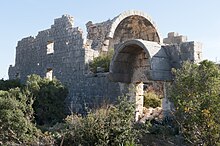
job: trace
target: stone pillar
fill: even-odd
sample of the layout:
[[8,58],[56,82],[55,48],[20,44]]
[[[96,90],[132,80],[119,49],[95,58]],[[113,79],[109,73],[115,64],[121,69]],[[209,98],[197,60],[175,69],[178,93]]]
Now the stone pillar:
[[162,100],[162,105],[163,115],[166,116],[168,115],[171,109],[171,104],[167,96],[167,83],[165,82],[163,82],[164,97]]
[[134,83],[130,84],[130,91],[129,89],[130,94],[129,92],[132,101],[134,101],[136,105],[135,112],[135,121],[137,121],[142,117],[143,113],[143,99],[144,101],[143,97],[144,99],[143,94],[143,84],[144,86],[143,82],[139,83]]

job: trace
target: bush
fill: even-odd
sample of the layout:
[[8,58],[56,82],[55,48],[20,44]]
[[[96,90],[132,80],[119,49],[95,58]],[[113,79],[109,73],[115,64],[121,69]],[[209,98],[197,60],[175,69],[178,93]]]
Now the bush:
[[153,91],[149,91],[151,92],[148,92],[144,94],[144,107],[148,108],[150,107],[157,108],[155,107],[160,107],[162,102],[159,95],[158,95]]
[[126,97],[122,97],[118,105],[112,106],[107,106],[106,108],[102,108],[93,112],[88,114],[86,117],[82,117],[74,115],[68,116],[66,119],[66,123],[62,126],[67,128],[63,132],[62,130],[63,136],[60,137],[60,143],[63,143],[65,145],[98,145],[102,146],[113,145],[117,145],[134,144],[137,137],[137,131],[133,128],[134,116],[134,110],[135,112],[134,104],[129,102]]
[[198,64],[193,64],[189,62],[185,62],[181,68],[173,71],[175,78],[173,83],[171,87],[170,95],[170,99],[173,101],[175,108],[174,114],[180,128],[180,131],[188,141],[193,145],[206,145],[211,146],[220,145],[220,122],[219,118],[220,110],[220,75],[220,71],[217,65],[210,61],[205,60]]
[[108,53],[109,54],[102,54],[99,56],[95,58],[94,59],[90,64],[89,66],[90,66],[92,72],[96,73],[97,71],[97,67],[100,67],[104,69],[104,72],[109,72],[109,68],[111,60],[113,56],[114,50],[112,49],[110,49]]
[[1,79],[0,82],[0,90],[8,91],[9,90],[13,88],[20,87],[18,88],[22,87],[22,85],[18,79],[14,80],[5,80]]
[[35,99],[33,105],[34,112],[36,123],[39,125],[44,125],[51,126],[57,123],[58,122],[62,122],[64,118],[65,118],[67,114],[66,109],[65,100],[68,94],[68,90],[61,83],[61,82],[56,79],[51,80],[44,78],[39,77],[41,76],[36,75],[32,75],[28,77],[26,84],[28,91],[32,93]]
[[[0,90],[0,145],[37,145],[42,144],[47,145],[53,145],[54,141],[53,137],[47,132],[44,134],[38,129],[34,123],[37,122],[38,126],[41,125],[47,129],[49,129],[49,127],[57,122],[61,122],[66,116],[66,111],[65,100],[68,93],[67,89],[61,84],[58,80],[54,79],[51,81],[47,79],[44,79],[36,75],[32,75],[28,77],[26,85],[22,85],[16,80],[9,80],[5,81],[1,80],[0,83],[0,88],[4,90]],[[23,88],[18,88],[17,86],[21,87]],[[35,114],[35,119],[33,118]]]
[[0,144],[12,145],[24,143],[29,142],[36,140],[36,138],[39,132],[35,126],[32,122],[33,118],[33,110],[32,108],[33,100],[31,96],[18,88],[17,88],[6,91],[0,91]]

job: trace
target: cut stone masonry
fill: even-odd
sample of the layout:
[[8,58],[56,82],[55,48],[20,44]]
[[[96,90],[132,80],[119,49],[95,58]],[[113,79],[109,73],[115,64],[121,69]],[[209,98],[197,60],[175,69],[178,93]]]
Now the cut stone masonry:
[[[55,77],[69,88],[68,106],[74,111],[80,112],[84,101],[90,101],[95,98],[101,102],[103,98],[107,98],[113,102],[120,95],[127,92],[130,85],[134,84],[136,89],[143,89],[143,84],[153,81],[172,81],[171,69],[180,67],[183,61],[188,60],[195,62],[201,61],[202,57],[201,43],[195,42],[187,42],[187,37],[179,35],[173,32],[168,34],[168,38],[162,39],[156,25],[148,15],[140,11],[131,10],[124,12],[112,19],[99,23],[94,23],[90,21],[86,23],[87,31],[87,38],[84,40],[82,30],[78,27],[74,27],[73,17],[68,15],[64,15],[60,18],[54,20],[54,24],[48,29],[39,32],[36,37],[27,37],[18,42],[16,49],[16,54],[15,65],[9,67],[9,79],[19,78],[23,82],[26,80],[28,75],[37,74],[41,76],[50,78]],[[114,49],[114,55],[110,64],[110,69],[108,73],[93,73],[90,71],[89,64],[93,59],[101,54],[107,53],[110,49]],[[138,99],[137,104],[136,119],[141,118],[143,111],[143,91],[141,90],[134,95],[133,99]]]

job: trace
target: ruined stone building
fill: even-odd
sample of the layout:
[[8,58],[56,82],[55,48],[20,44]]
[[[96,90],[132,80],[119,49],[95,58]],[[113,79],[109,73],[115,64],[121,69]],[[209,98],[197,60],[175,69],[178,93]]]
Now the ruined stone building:
[[[79,100],[86,98],[101,98],[106,97],[114,99],[127,89],[133,83],[137,89],[135,96],[138,103],[137,113],[142,114],[143,94],[143,84],[152,81],[172,81],[171,68],[176,68],[180,67],[182,62],[186,60],[197,62],[201,60],[202,55],[201,44],[193,41],[188,42],[186,37],[173,32],[168,34],[168,37],[163,39],[160,34],[156,25],[148,15],[140,11],[131,10],[124,12],[112,19],[99,23],[94,23],[90,21],[86,24],[87,30],[87,37],[83,39],[83,31],[78,27],[74,27],[74,18],[68,15],[64,15],[60,18],[55,19],[53,25],[48,29],[39,32],[37,36],[24,38],[18,42],[16,49],[16,56],[15,65],[9,67],[9,79],[21,78],[19,79],[24,82],[29,74],[37,74],[41,76],[50,78],[55,77],[69,88],[69,102],[72,108],[77,104]],[[106,54],[112,47],[114,50],[114,54],[110,64],[109,72],[102,72],[92,73],[90,69],[89,64],[93,59],[101,54]]]

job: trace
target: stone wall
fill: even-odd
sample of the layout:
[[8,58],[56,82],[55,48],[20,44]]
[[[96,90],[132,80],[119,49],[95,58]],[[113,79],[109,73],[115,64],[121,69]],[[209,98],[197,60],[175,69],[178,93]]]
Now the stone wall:
[[170,32],[170,34],[169,32],[167,36],[169,37],[163,39],[163,42],[166,44],[179,44],[183,42],[186,42],[187,40],[187,36],[179,35],[178,33],[174,32]]
[[164,38],[164,43],[166,44],[161,47],[165,50],[170,61],[171,68],[179,68],[183,62],[184,61],[191,61],[197,63],[201,61],[202,59],[202,43],[193,41],[187,42],[187,37],[182,35],[179,35],[178,33],[170,32],[172,33],[168,33],[168,38]]
[[[73,17],[68,15],[64,15],[60,18],[55,19],[53,25],[48,29],[39,32],[36,37],[27,37],[18,42],[16,49],[16,56],[15,65],[9,67],[9,79],[20,78],[23,83],[26,80],[27,76],[33,74],[37,74],[42,77],[46,77],[50,79],[54,76],[69,88],[69,96],[67,100],[70,110],[79,111],[82,109],[82,105],[87,101],[90,105],[107,100],[113,102],[120,95],[127,92],[130,84],[140,85],[140,83],[144,83],[150,81],[169,81],[172,79],[171,70],[172,67],[176,68],[181,66],[181,63],[186,60],[190,60],[196,62],[201,60],[201,44],[194,42],[187,42],[186,37],[180,36],[176,33],[169,33],[163,44],[161,40],[160,34],[156,25],[148,15],[140,11],[131,10],[123,13],[110,20],[94,24],[90,21],[86,24],[87,30],[87,38],[83,38],[83,31],[78,27],[74,27]],[[111,64],[109,73],[94,73],[90,71],[89,64],[93,59],[101,54],[106,54],[111,47],[115,51]],[[139,106],[137,110],[142,114],[143,109]],[[138,105],[142,105],[140,102]]]
[[[63,15],[61,18],[55,19],[54,23],[51,28],[43,31],[40,31],[36,37],[29,37],[25,38],[18,42],[16,49],[16,60],[15,66],[9,66],[9,79],[19,78],[23,82],[26,80],[27,76],[33,74],[37,74],[42,77],[46,77],[50,76],[55,77],[60,80],[68,87],[70,92],[69,97],[69,103],[76,104],[79,100],[84,101],[80,98],[99,98],[104,97],[113,99],[119,95],[120,91],[117,83],[109,82],[105,74],[98,75],[94,75],[88,74],[89,70],[88,63],[96,56],[98,56],[98,52],[93,49],[91,44],[89,44],[89,40],[84,40],[82,36],[82,30],[77,27],[73,27],[73,18],[68,15]],[[53,51],[48,52],[47,46],[52,43]],[[73,104],[69,106],[74,107]],[[47,75],[49,73],[52,75]]]
[[[14,74],[19,74],[21,81],[25,81],[26,77],[31,74],[38,74],[42,76],[46,74],[48,69],[53,69],[53,76],[63,80],[65,82],[67,82],[69,77],[72,76],[72,73],[77,74],[82,74],[84,70],[84,52],[82,49],[83,44],[82,31],[78,27],[74,28],[72,27],[73,22],[72,17],[67,15],[63,15],[62,18],[55,19],[54,24],[51,28],[43,31],[40,31],[36,37],[29,37],[25,38],[18,42],[16,49],[16,60],[15,67],[19,70],[16,72],[9,72],[10,79],[11,77],[12,79]],[[47,52],[47,47],[51,42],[53,45],[53,52]]]
[[92,40],[91,48],[94,50],[98,50],[100,52],[107,52],[108,50],[108,46],[109,40],[107,39],[107,35],[110,29],[112,22],[112,20],[110,20],[100,23],[93,24],[92,21],[89,21],[86,25],[88,34],[87,35],[87,39]]

